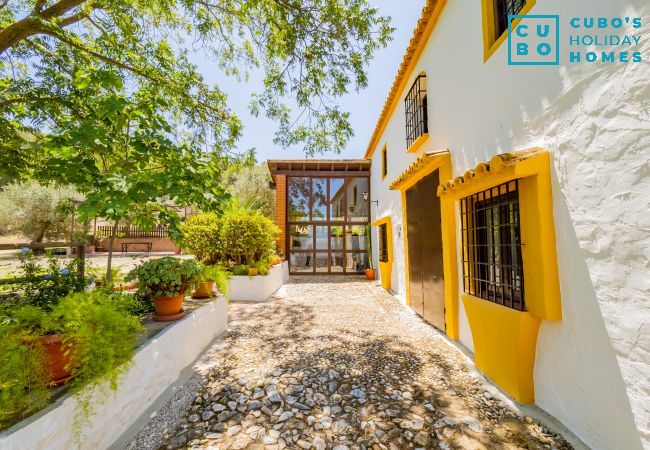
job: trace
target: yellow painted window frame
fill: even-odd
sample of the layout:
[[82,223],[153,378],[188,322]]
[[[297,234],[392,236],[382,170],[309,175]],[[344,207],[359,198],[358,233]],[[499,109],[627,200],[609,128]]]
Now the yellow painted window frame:
[[382,225],[386,225],[387,241],[387,253],[388,261],[386,262],[379,261],[378,264],[380,272],[381,283],[383,288],[388,290],[391,289],[392,270],[393,260],[393,244],[392,221],[391,216],[389,215],[372,222],[372,226],[379,228]]
[[384,144],[381,155],[382,181],[387,177],[388,171],[388,163],[387,148],[387,144]]
[[[477,367],[520,403],[534,403],[534,382],[533,375],[537,337],[541,320],[558,321],[562,319],[561,298],[558,271],[550,170],[551,164],[549,151],[538,148],[533,148],[520,151],[534,156],[509,165],[501,164],[502,159],[496,156],[487,164],[479,164],[475,170],[442,185],[438,191],[442,203],[454,208],[460,199],[519,178],[520,233],[521,237],[526,311],[518,311],[465,293],[461,295],[472,333]],[[457,266],[457,254],[444,256],[446,261],[453,257]]]
[[[441,202],[441,226],[443,253],[443,276],[445,308],[445,317],[446,333],[449,338],[455,340],[459,338],[458,325],[458,269],[456,256],[456,231],[455,206],[453,202]],[[402,211],[402,230],[405,253],[405,266],[406,300],[407,304],[411,305],[410,294],[409,266],[408,249],[408,231],[406,226],[408,214],[406,203],[406,191],[426,176],[439,169],[439,180],[446,180],[452,178],[452,161],[448,151],[433,158],[426,164],[410,174],[408,179],[401,181],[398,188],[401,193]]]
[[[481,0],[482,12],[483,37],[484,49],[484,62],[486,62],[496,51],[507,38],[508,34],[507,30],[499,36],[496,36],[495,4],[495,0]],[[528,14],[535,4],[537,0],[527,0],[521,11],[517,15],[523,15]],[[522,19],[516,19],[512,22],[512,26],[516,26],[520,21]]]
[[429,133],[424,133],[419,136],[407,150],[407,153],[414,153],[418,151],[427,142],[429,138]]

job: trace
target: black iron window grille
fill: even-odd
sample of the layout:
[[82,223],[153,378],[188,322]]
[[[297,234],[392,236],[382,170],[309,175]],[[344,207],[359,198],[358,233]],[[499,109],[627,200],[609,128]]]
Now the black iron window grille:
[[508,28],[508,15],[517,15],[523,8],[525,6],[526,0],[494,0],[495,22],[495,39],[498,39]]
[[428,132],[427,94],[426,89],[426,75],[419,75],[416,79],[405,99],[406,127],[407,148],[409,148],[419,137]]
[[463,289],[465,293],[508,307],[522,311],[525,311],[524,294],[524,277],[521,250],[518,179],[461,199],[462,260],[463,268]]
[[379,227],[379,262],[389,262],[388,255],[388,246],[387,225],[382,223]]

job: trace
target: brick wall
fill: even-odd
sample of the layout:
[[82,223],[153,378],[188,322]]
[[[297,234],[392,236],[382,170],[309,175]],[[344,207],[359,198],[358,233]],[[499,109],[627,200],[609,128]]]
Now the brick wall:
[[[178,248],[174,242],[167,238],[121,238],[117,237],[114,241],[113,246],[113,252],[121,252],[121,244],[124,242],[152,242],[152,252],[172,252],[177,250]],[[142,252],[146,251],[146,247],[143,245],[131,245],[128,250],[130,252]],[[100,246],[103,251],[108,251],[110,240],[107,238],[102,240]]]
[[278,239],[278,245],[282,252],[286,254],[286,213],[286,192],[287,186],[286,179],[286,175],[277,173],[275,182],[276,186],[276,211],[275,213],[276,223],[281,230],[281,233]]

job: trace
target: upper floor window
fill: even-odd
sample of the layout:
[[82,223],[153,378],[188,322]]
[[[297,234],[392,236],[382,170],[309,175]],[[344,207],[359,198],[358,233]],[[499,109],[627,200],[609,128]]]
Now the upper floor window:
[[526,3],[526,0],[494,0],[495,22],[495,38],[499,38],[502,34],[506,32],[508,28],[508,15],[516,15],[522,10]]
[[427,92],[426,91],[426,75],[419,75],[413,84],[405,99],[406,129],[407,148],[410,148],[417,139],[428,132]]
[[382,149],[382,157],[381,155],[382,161],[382,179],[386,177],[388,172],[388,169],[387,164],[388,166],[387,157],[387,147],[385,144]]
[[[509,16],[514,15],[525,15],[530,11],[536,2],[536,0],[481,0],[483,13],[484,58],[486,62],[490,57],[500,46],[507,38]],[[513,26],[517,23],[519,19],[513,19]]]
[[514,180],[461,199],[461,226],[463,250],[462,254],[463,272],[463,289],[465,293],[508,307],[522,311],[525,310],[524,295],[524,278],[521,247],[518,180]]

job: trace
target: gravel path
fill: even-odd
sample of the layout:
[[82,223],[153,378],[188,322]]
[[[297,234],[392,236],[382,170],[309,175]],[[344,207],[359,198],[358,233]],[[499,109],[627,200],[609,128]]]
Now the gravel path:
[[323,450],[437,448],[447,449],[542,448],[569,449],[569,444],[530,417],[523,417],[486,389],[484,381],[466,366],[466,358],[435,330],[403,307],[390,295],[372,283],[350,278],[294,278],[270,302],[259,304],[230,304],[230,332],[202,357],[200,384],[195,376],[175,399],[166,405],[129,447],[138,449],[153,448],[271,449],[298,448]]

